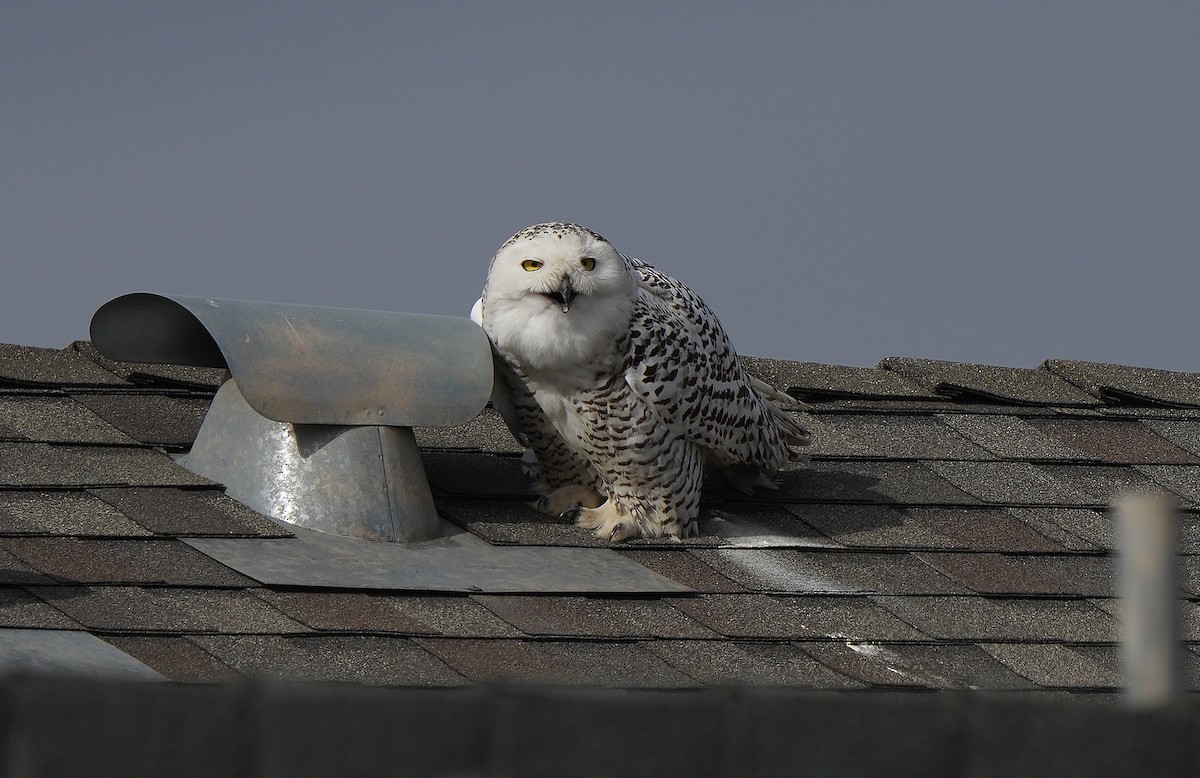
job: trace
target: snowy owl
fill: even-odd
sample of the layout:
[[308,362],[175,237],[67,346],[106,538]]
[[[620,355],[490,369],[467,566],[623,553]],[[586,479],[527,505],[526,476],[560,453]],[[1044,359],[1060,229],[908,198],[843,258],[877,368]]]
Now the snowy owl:
[[526,228],[505,241],[491,261],[482,296],[471,315],[482,326],[498,354],[495,402],[516,436],[535,454],[544,494],[537,502],[538,511],[571,519],[610,542],[641,536],[686,538],[697,533],[700,492],[705,468],[720,468],[739,489],[762,483],[799,454],[791,447],[808,445],[809,434],[790,412],[804,407],[792,398],[746,375],[716,315],[688,287],[644,262],[624,255],[594,231],[570,223],[545,223]]

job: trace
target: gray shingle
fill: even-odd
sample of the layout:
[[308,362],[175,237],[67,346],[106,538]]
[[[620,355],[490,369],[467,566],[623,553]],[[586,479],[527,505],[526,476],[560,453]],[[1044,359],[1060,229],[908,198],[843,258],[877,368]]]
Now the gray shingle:
[[[1183,639],[1189,642],[1200,642],[1200,602],[1187,599],[1179,599],[1177,603]],[[1119,621],[1124,600],[1118,598],[1095,598],[1088,601],[1090,605],[1112,616]]]
[[1030,569],[1009,555],[992,553],[923,553],[918,555],[922,560],[972,591],[981,594],[1004,595],[1063,594],[1063,583],[1057,579]]
[[915,521],[946,537],[948,546],[981,551],[1039,552],[1059,552],[1065,550],[1060,544],[1022,522],[1009,512],[982,506],[978,508],[910,508],[909,512]]
[[416,636],[420,635],[455,637],[521,637],[520,632],[478,603],[466,596],[439,596],[336,591],[272,590],[257,590],[257,595],[287,615],[315,630],[363,633],[396,633]]
[[1145,489],[1151,489],[1156,485],[1164,487],[1179,496],[1185,504],[1194,506],[1200,504],[1200,466],[1174,465],[1139,465],[1134,468],[1139,476],[1145,476],[1152,480],[1153,484],[1143,481],[1138,488]]
[[1116,688],[1122,684],[1119,674],[1060,644],[983,644],[982,648],[1011,669],[1041,686],[1057,688]]
[[427,451],[422,455],[429,483],[443,494],[459,496],[467,495],[504,496],[532,499],[536,496],[531,490],[530,479],[523,473],[520,458],[513,456],[496,456],[479,453]]
[[[1008,508],[1005,512],[1029,527],[1035,532],[1072,551],[1087,551],[1106,550],[1111,548],[1111,523],[1107,517],[1093,510],[1065,508]],[[996,550],[1037,550],[1031,548],[1017,549],[993,549]]]
[[744,591],[743,587],[717,572],[694,555],[685,549],[645,549],[625,548],[618,552],[627,558],[638,563],[663,576],[689,587],[697,592],[718,593],[727,593]]
[[928,640],[928,636],[897,618],[866,597],[818,597],[808,596],[798,597],[780,596],[774,598],[783,605],[797,611],[805,627],[823,636],[856,642],[871,641],[901,641]]
[[674,607],[723,635],[734,638],[773,639],[832,639],[862,641],[891,641],[928,640],[927,636],[898,619],[865,597],[770,596],[759,594],[733,594],[673,599]]
[[173,540],[117,539],[97,539],[25,537],[0,540],[0,546],[48,576],[62,582],[107,584],[120,583],[153,584],[170,584],[180,586],[233,587],[251,585],[252,581],[186,546]]
[[1087,602],[1078,600],[961,597],[887,597],[874,598],[882,607],[925,633],[938,638],[968,642],[1020,642],[1024,641],[1109,642],[1116,640],[1116,620]]
[[115,361],[103,356],[90,341],[75,341],[69,348],[106,370],[137,386],[151,386],[172,389],[217,390],[229,377],[228,369],[149,363],[135,363]]
[[1134,418],[1143,420],[1188,421],[1200,420],[1200,408],[1183,408],[1171,406],[1105,405],[1095,409],[1099,415],[1112,418]]
[[0,424],[18,434],[21,439],[38,442],[119,445],[133,445],[136,441],[116,429],[82,405],[70,398],[50,395],[0,395]]
[[1097,399],[1045,369],[1029,369],[970,364],[923,359],[889,357],[880,362],[880,368],[894,371],[924,388],[949,397],[1038,405],[1065,406],[1087,406],[1097,404]]
[[831,414],[813,417],[810,424],[815,441],[805,452],[814,457],[835,457],[889,459],[952,459],[983,460],[996,459],[995,455],[974,443],[934,416],[910,415],[865,415]]
[[896,461],[820,461],[785,471],[779,474],[779,491],[759,494],[760,499],[776,502],[853,502],[902,504],[906,505],[939,504],[961,505],[976,503],[976,499],[934,472],[924,463]]
[[0,344],[0,385],[64,387],[79,387],[83,386],[114,387],[129,386],[124,380],[71,349],[58,350],[5,344]]
[[1029,421],[1016,416],[997,414],[943,414],[940,418],[949,426],[997,456],[1005,459],[1030,460],[1075,461],[1083,458],[1083,454],[1070,446],[1046,436]]
[[0,586],[7,585],[48,584],[53,582],[53,580],[39,572],[6,550],[0,550]]
[[190,638],[221,661],[245,675],[293,680],[427,687],[458,686],[467,683],[463,677],[409,639],[402,637],[331,635],[292,636],[270,634],[266,635],[198,635]]
[[508,429],[499,413],[492,408],[488,408],[471,421],[462,425],[451,427],[415,427],[414,431],[418,446],[422,449],[458,451],[475,451],[521,455],[525,449],[517,442]]
[[590,685],[624,688],[644,688],[673,689],[694,687],[700,685],[682,669],[673,667],[646,647],[651,643],[612,642],[588,640],[584,641],[554,641],[541,644],[541,649],[554,660],[578,669]]
[[904,548],[941,547],[946,541],[943,536],[913,521],[909,511],[886,505],[840,504],[798,504],[785,506],[787,510],[841,545],[859,548]]
[[1090,491],[1081,491],[1061,482],[1045,470],[1025,462],[934,462],[929,465],[937,474],[964,491],[987,503],[1007,505],[1076,505],[1095,504],[1096,500]]
[[715,594],[689,598],[677,598],[671,601],[674,607],[698,622],[727,637],[769,639],[814,638],[821,637],[821,633],[806,625],[806,613],[787,600],[760,594]]
[[137,485],[158,486],[213,486],[212,482],[188,471],[160,452],[150,449],[111,447],[55,445],[41,443],[0,443],[0,484],[12,487],[75,487]]
[[835,577],[809,556],[799,556],[794,552],[780,550],[738,549],[721,549],[712,551],[698,550],[693,552],[706,564],[752,591],[795,593],[860,593],[866,590],[861,585]]
[[139,525],[131,521],[113,507],[86,492],[78,491],[53,492],[29,490],[15,491],[0,491],[0,535],[43,535],[93,537],[97,536],[130,537],[146,536],[151,534]]
[[177,396],[141,393],[137,394],[117,393],[93,394],[73,393],[72,397],[108,423],[135,440],[148,444],[176,449],[186,449],[193,443],[211,403],[209,395],[193,396]]
[[533,597],[513,595],[476,595],[472,598],[505,621],[531,636],[562,636],[612,638],[713,638],[715,634],[660,600],[566,596]]
[[720,572],[751,590],[784,593],[807,594],[902,593],[910,594],[957,594],[965,591],[912,555],[904,553],[828,552],[809,552],[789,550],[720,549],[693,551],[697,556]]
[[861,644],[858,649],[870,651],[875,659],[893,671],[935,688],[987,690],[1011,690],[1032,688],[1032,683],[1003,665],[977,645],[954,643],[922,644],[892,644]]
[[[699,521],[700,537],[687,541],[689,546],[717,545],[725,547],[770,548],[826,548],[840,545],[811,527],[784,506],[725,501],[716,503],[703,503]],[[759,494],[770,494],[764,490]]]
[[1179,565],[1180,585],[1186,593],[1193,597],[1200,597],[1200,556],[1194,555],[1180,556]]
[[1015,517],[992,507],[913,507],[898,509],[880,505],[843,505],[792,505],[787,508],[843,545],[867,549],[969,549],[981,551],[1064,551],[1063,545]]
[[1037,428],[1047,437],[1079,451],[1090,461],[1114,464],[1196,464],[1199,460],[1193,455],[1173,445],[1147,425],[1139,421],[1130,420],[1057,417],[1030,419],[1029,424]]
[[216,489],[187,489],[147,487],[93,489],[89,492],[145,529],[160,535],[195,537],[291,537],[292,533],[281,523],[265,517]]
[[28,588],[38,597],[89,628],[104,632],[197,633],[254,633],[287,634],[308,632],[308,628],[284,615],[246,590],[234,589],[147,588],[135,586],[43,586]]
[[1114,561],[1111,557],[1068,555],[1022,555],[983,553],[922,553],[920,558],[973,591],[988,595],[1026,595],[1104,597],[1114,594]]
[[796,645],[790,643],[732,642],[687,640],[649,642],[645,647],[659,656],[669,664],[705,685],[792,685],[823,688],[861,688],[862,683],[832,670],[813,659]]
[[1200,456],[1200,419],[1149,419],[1141,422],[1163,438],[1182,449],[1194,455]]
[[813,658],[837,672],[874,687],[911,687],[924,688],[926,684],[907,674],[895,671],[882,658],[872,645],[860,645],[842,642],[814,642],[798,644],[799,648]]
[[[1136,468],[1111,465],[1044,465],[1042,469],[1071,492],[1082,495],[1088,504],[1096,506],[1107,506],[1117,497],[1123,494],[1155,489],[1155,484]],[[1200,466],[1195,470],[1200,473]]]
[[42,601],[24,589],[13,587],[1,587],[0,592],[0,627],[11,628],[50,629],[80,629],[81,625],[66,615],[61,611]]
[[220,683],[234,680],[239,677],[237,673],[188,638],[180,636],[109,635],[105,640],[170,679],[190,683]]
[[1090,362],[1061,360],[1049,360],[1043,365],[1052,372],[1102,399],[1119,402],[1124,401],[1149,402],[1188,407],[1200,407],[1200,373],[1184,373]]
[[746,372],[782,391],[790,391],[802,399],[813,400],[846,397],[877,399],[938,399],[935,395],[893,372],[877,369],[768,359],[742,356],[741,361]]
[[534,682],[546,684],[584,684],[594,675],[583,668],[575,666],[569,659],[552,657],[537,643],[526,640],[499,640],[416,638],[415,642],[466,678],[478,682]]
[[1028,555],[1014,558],[1025,568],[1035,573],[1045,575],[1060,582],[1059,592],[1067,595],[1090,597],[1107,597],[1116,595],[1117,577],[1117,559],[1111,556]]
[[0,441],[23,441],[28,440],[27,436],[8,425],[0,418]]
[[[1086,645],[1084,646],[1070,646],[1071,650],[1083,656],[1115,674],[1120,675],[1123,669],[1123,660],[1121,656],[1121,647],[1117,645]],[[1181,660],[1184,689],[1192,691],[1200,690],[1200,654],[1195,653],[1196,645],[1187,646],[1181,652]]]

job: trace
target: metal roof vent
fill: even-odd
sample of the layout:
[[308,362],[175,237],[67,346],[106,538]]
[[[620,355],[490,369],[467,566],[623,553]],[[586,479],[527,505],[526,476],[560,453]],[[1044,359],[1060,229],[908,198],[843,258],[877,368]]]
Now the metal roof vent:
[[192,471],[225,485],[228,494],[262,513],[293,524],[343,536],[410,543],[439,537],[441,529],[411,426],[452,426],[472,420],[485,406],[492,389],[493,373],[491,349],[481,329],[465,318],[134,293],[111,300],[97,311],[91,320],[91,338],[100,351],[114,360],[227,367],[233,377],[219,389],[184,465]]

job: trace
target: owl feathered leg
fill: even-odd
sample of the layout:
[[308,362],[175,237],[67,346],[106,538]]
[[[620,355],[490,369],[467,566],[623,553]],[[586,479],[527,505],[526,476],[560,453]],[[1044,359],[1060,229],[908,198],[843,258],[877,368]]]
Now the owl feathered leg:
[[[698,534],[699,497],[703,478],[703,455],[699,447],[682,438],[661,441],[661,445],[632,445],[616,448],[608,452],[615,476],[600,488],[608,499],[596,508],[576,507],[568,509],[562,516],[593,532],[597,537],[615,542],[635,537],[670,537],[681,539]],[[663,451],[663,456],[653,456],[653,451]]]
[[597,508],[605,503],[605,497],[589,486],[577,484],[568,484],[540,497],[534,504],[534,508],[540,513],[552,516],[558,516],[573,508]]
[[619,503],[610,498],[597,508],[574,507],[563,513],[564,518],[573,519],[577,525],[585,529],[593,530],[596,537],[613,542],[619,542],[644,535],[639,522],[622,509]]

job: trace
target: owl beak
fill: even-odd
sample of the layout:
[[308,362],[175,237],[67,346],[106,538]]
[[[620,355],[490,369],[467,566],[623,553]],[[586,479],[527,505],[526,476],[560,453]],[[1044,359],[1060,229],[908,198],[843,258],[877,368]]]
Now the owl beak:
[[577,292],[573,287],[568,279],[565,279],[559,289],[546,295],[548,297],[559,305],[563,313],[568,313],[571,302],[577,297]]

